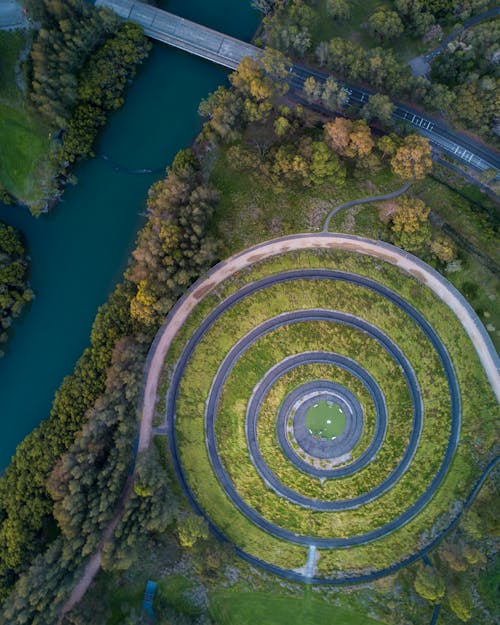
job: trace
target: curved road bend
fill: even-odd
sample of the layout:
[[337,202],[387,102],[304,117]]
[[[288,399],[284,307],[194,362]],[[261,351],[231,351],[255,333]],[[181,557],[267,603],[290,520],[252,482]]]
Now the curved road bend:
[[[206,276],[197,280],[171,310],[155,338],[149,352],[145,368],[143,392],[141,399],[142,411],[139,436],[138,451],[148,448],[153,435],[152,426],[156,403],[159,379],[166,354],[178,332],[199,301],[220,283],[236,272],[260,260],[294,250],[317,248],[324,249],[341,249],[370,255],[393,264],[420,280],[451,308],[464,328],[472,342],[496,396],[500,402],[500,361],[486,330],[472,308],[461,294],[436,271],[416,257],[389,244],[353,236],[323,233],[318,235],[302,234],[271,240],[254,246],[219,263],[210,270]],[[68,612],[81,599],[100,567],[101,548],[90,558],[82,578],[62,610]],[[120,509],[112,524],[118,523],[121,513]]]

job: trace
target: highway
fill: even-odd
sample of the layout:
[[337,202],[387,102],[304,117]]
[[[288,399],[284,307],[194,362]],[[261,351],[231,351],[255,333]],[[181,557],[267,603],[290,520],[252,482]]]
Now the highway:
[[[96,0],[95,4],[99,7],[108,7],[124,19],[128,19],[138,23],[149,37],[234,70],[246,55],[257,59],[263,52],[257,47],[159,9],[135,0]],[[394,102],[395,108],[393,118],[399,122],[405,122],[416,132],[428,138],[433,148],[480,172],[490,169],[500,172],[500,154],[465,135],[451,130],[442,122],[425,116],[410,107]],[[328,78],[328,74],[305,67],[299,64],[292,64],[289,69],[288,81],[292,90],[301,91],[305,80],[311,76],[322,83]],[[347,95],[345,107],[365,104],[374,92],[341,82]]]

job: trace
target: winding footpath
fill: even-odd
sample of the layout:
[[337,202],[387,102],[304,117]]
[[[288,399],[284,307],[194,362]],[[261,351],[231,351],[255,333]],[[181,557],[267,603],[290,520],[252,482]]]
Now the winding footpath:
[[[153,425],[159,380],[165,357],[176,335],[199,301],[230,276],[260,260],[295,250],[312,249],[340,249],[369,255],[392,264],[413,276],[430,288],[456,315],[472,342],[496,396],[500,402],[500,360],[484,327],[472,308],[461,294],[436,271],[416,257],[389,244],[353,236],[326,233],[317,234],[300,234],[271,240],[254,246],[218,264],[205,276],[197,281],[175,305],[154,340],[146,362],[141,401],[142,412],[137,452],[144,450],[150,445],[153,434]],[[63,608],[62,614],[66,613],[81,599],[100,568],[101,552],[107,538],[111,536],[123,513],[122,504],[105,532],[98,550],[89,560],[82,576]],[[423,550],[389,569],[368,575],[334,580],[312,578],[308,581],[319,584],[332,583],[336,584],[369,581],[396,571],[417,559],[432,549],[459,520],[459,515],[447,529]],[[269,571],[289,579],[297,579],[298,574],[269,564],[257,562],[253,557],[242,552],[236,551],[247,561],[264,566]],[[472,502],[484,480],[500,459],[496,458],[488,466],[465,503],[464,509]],[[130,489],[128,484],[123,495],[123,503],[127,499]],[[217,528],[213,528],[216,534],[223,537]]]
[[367,197],[350,201],[333,208],[328,215],[324,223],[323,232],[328,232],[330,222],[334,215],[346,208],[352,207],[357,205],[389,200],[397,197],[406,192],[411,185],[411,181],[408,181],[399,189],[391,193],[378,196]]

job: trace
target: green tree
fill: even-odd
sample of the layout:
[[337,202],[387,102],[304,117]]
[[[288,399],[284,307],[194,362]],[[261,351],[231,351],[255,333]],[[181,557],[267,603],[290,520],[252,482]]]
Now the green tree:
[[372,36],[381,41],[394,39],[400,36],[404,30],[403,24],[397,12],[385,9],[377,9],[371,16],[368,21],[368,30]]
[[464,585],[458,586],[453,585],[448,591],[448,601],[451,609],[462,622],[468,622],[472,615],[472,601],[470,591]]
[[419,594],[421,596],[432,603],[438,603],[444,597],[445,591],[445,584],[443,579],[434,567],[420,564],[418,568],[414,582],[415,589]]
[[346,0],[326,0],[326,9],[329,16],[336,20],[341,21],[349,20],[351,16],[351,8],[349,2]]
[[209,534],[207,522],[201,516],[189,513],[178,520],[177,529],[177,533],[181,546],[190,548],[193,547],[198,540],[204,540],[208,538]]
[[393,112],[395,108],[388,96],[380,94],[374,94],[369,97],[368,101],[361,110],[362,117],[368,121],[378,119],[380,122],[387,123],[391,122]]

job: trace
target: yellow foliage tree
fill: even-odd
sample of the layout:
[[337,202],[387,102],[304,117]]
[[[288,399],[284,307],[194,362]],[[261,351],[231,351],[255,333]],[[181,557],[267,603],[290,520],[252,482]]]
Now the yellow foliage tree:
[[423,179],[432,169],[431,151],[429,143],[426,138],[414,134],[405,138],[402,145],[400,146],[391,160],[391,164],[393,171],[403,179]]

